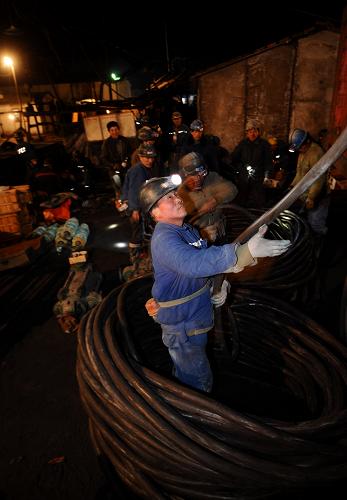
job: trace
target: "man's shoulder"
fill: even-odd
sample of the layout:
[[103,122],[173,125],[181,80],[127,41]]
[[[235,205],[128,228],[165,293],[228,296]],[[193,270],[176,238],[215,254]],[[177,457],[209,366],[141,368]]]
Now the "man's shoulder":
[[143,169],[145,168],[141,162],[139,162],[134,165],[130,167],[127,173],[127,174],[129,177],[130,178],[141,176],[144,171]]
[[205,180],[203,187],[203,191],[216,197],[219,202],[230,202],[236,196],[237,192],[237,188],[233,182],[223,177],[216,172],[209,172],[209,173]]
[[320,145],[315,142],[312,142],[310,147],[308,151],[310,151],[315,154],[317,155],[321,155],[321,157],[324,153],[324,151]]
[[182,231],[182,227],[181,226],[177,226],[173,224],[170,224],[162,222],[158,222],[155,227],[152,237],[152,241],[154,239],[163,238],[164,242],[165,241],[172,236],[172,237],[176,237],[176,235]]
[[217,172],[213,171],[209,171],[209,172],[206,178],[205,179],[204,185],[207,184],[205,185],[211,184],[216,182],[220,182],[224,180]]
[[122,135],[120,135],[118,136],[118,140],[119,140],[123,142],[129,143],[129,138],[126,137]]
[[203,186],[203,189],[206,185],[206,187],[213,186],[213,187],[218,185],[219,186],[223,185],[224,186],[233,186],[233,183],[229,180],[214,171],[210,171],[205,179]]
[[312,142],[309,148],[306,152],[299,154],[298,163],[299,164],[309,164],[313,166],[324,154],[324,150],[316,143]]
[[270,151],[271,149],[271,147],[268,141],[262,137],[260,136],[253,141],[253,142],[246,139],[251,144],[256,147],[260,147],[269,149]]

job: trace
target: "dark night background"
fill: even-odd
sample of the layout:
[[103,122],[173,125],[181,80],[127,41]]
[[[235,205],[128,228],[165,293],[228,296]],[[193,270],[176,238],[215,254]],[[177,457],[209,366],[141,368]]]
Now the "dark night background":
[[[325,2],[319,6],[314,2],[288,2],[272,7],[262,2],[244,5],[234,2],[227,6],[222,2],[209,2],[205,8],[202,3],[190,4],[186,2],[162,3],[157,4],[145,2],[126,6],[124,2],[95,3],[89,6],[85,2],[75,1],[46,2],[36,1],[1,0],[0,41],[1,52],[13,53],[19,60],[17,64],[17,77],[20,82],[41,83],[76,81],[107,81],[112,70],[130,78],[138,78],[149,82],[170,70],[177,72],[187,69],[192,72],[244,54],[320,24],[339,28],[345,1]],[[8,71],[0,68],[0,83],[5,84]]]

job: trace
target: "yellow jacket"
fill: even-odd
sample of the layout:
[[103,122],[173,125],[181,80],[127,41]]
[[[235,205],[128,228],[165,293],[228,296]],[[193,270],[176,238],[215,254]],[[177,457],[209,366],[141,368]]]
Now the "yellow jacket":
[[[292,182],[292,186],[295,186],[306,174],[317,162],[324,154],[323,149],[317,144],[312,142],[308,150],[304,153],[300,153],[298,159],[296,173],[295,177]],[[319,196],[323,188],[326,184],[327,176],[325,172],[310,186],[311,187],[300,196],[303,201],[307,198],[314,200]]]

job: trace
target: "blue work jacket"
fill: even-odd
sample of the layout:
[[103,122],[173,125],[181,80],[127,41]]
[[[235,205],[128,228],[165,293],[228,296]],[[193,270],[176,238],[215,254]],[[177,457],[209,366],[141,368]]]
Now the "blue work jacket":
[[[207,247],[207,242],[201,239],[197,230],[187,223],[182,226],[158,222],[154,230],[151,241],[151,250],[155,281],[152,290],[153,297],[159,302],[166,302],[188,296],[204,287],[211,276],[222,273],[235,264],[237,260],[235,251],[236,245],[228,244],[221,246],[213,246]],[[183,322],[187,331],[202,329],[213,326],[213,309],[210,298],[209,285],[203,293],[188,302],[170,307],[160,307],[156,320],[163,325],[172,325]]]
[[128,201],[128,209],[130,213],[135,210],[140,211],[139,193],[142,185],[145,181],[149,180],[152,176],[152,169],[146,167],[140,162],[139,162],[128,170],[127,172],[122,190],[121,199]]

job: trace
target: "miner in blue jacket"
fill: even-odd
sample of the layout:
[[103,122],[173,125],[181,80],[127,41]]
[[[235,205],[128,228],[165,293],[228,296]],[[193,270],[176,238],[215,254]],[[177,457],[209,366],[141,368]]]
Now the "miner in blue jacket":
[[223,304],[226,298],[226,287],[218,294],[211,297],[209,277],[222,273],[239,272],[246,266],[256,263],[256,257],[266,257],[279,255],[286,251],[290,244],[289,240],[268,240],[262,237],[268,227],[262,226],[257,233],[245,244],[227,244],[220,246],[207,246],[207,242],[200,237],[198,230],[189,224],[184,223],[184,219],[187,214],[182,201],[176,194],[180,177],[176,175],[171,177],[152,178],[141,187],[140,200],[142,211],[151,215],[156,224],[151,240],[151,250],[154,273],[153,297],[158,305],[155,318],[161,325],[163,342],[167,347],[174,365],[174,374],[183,383],[209,393],[212,388],[213,378],[209,362],[206,354],[207,332],[213,328],[213,305],[219,306]]

